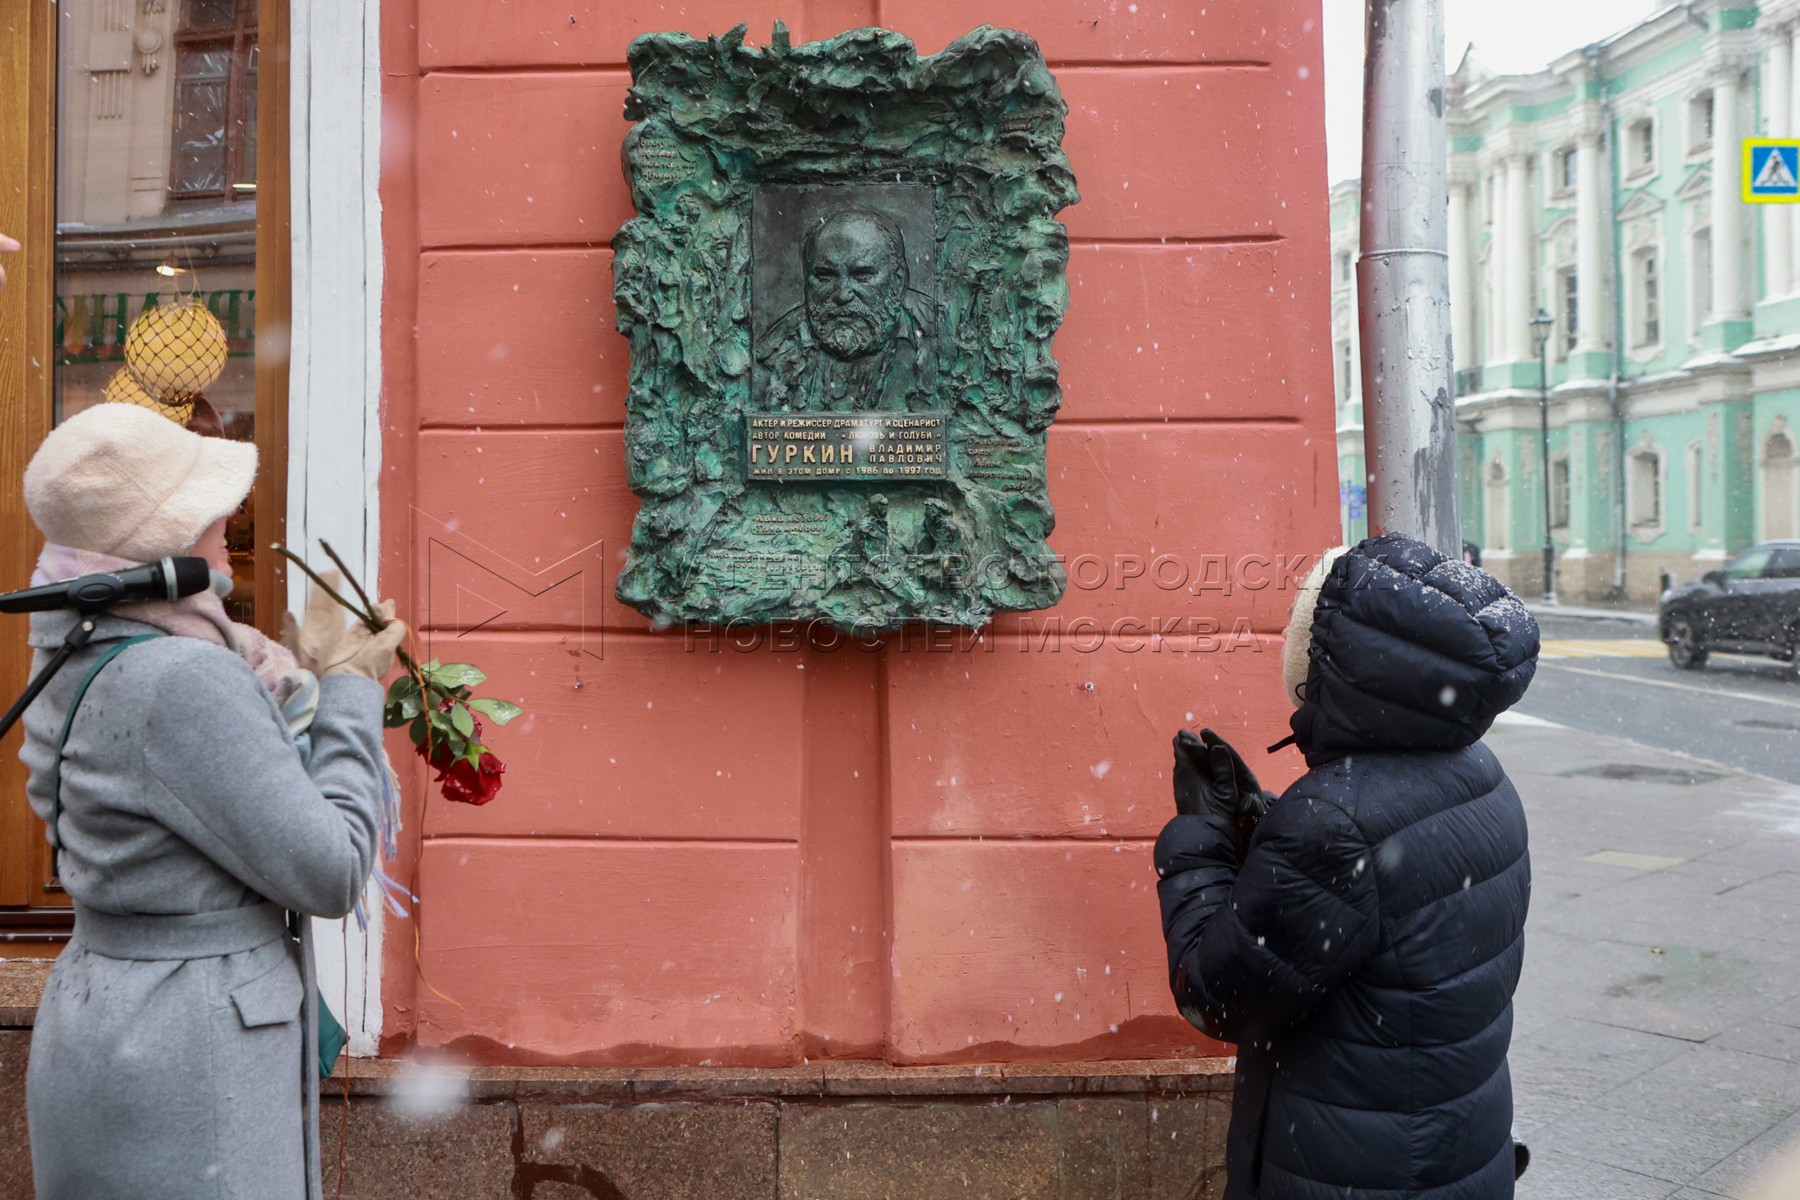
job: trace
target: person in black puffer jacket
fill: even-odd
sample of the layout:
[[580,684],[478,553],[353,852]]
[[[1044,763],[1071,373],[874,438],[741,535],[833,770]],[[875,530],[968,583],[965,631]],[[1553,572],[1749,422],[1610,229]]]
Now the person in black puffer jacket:
[[1291,728],[1310,770],[1278,799],[1261,792],[1240,759],[1213,734],[1177,736],[1177,816],[1165,827],[1154,853],[1173,990],[1182,1014],[1210,1035],[1239,1045],[1238,1078],[1228,1144],[1226,1200],[1493,1200],[1514,1196],[1511,1084],[1506,1061],[1530,886],[1526,820],[1516,790],[1481,739],[1498,714],[1522,698],[1535,670],[1540,635],[1528,610],[1491,575],[1407,537],[1388,534],[1326,559],[1303,588],[1289,629]]

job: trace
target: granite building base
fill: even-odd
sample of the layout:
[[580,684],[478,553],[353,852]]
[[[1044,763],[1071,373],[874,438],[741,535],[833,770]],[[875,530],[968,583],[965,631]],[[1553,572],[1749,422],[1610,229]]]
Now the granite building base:
[[[420,1072],[398,1062],[358,1060],[328,1083],[322,1118],[326,1194],[349,1200],[587,1200],[902,1200],[1201,1200],[1222,1195],[1224,1146],[1231,1101],[1231,1060],[899,1068],[861,1062],[779,1070],[487,1068]],[[31,1200],[23,1104],[23,1078],[29,1030],[0,1031],[0,1200]]]

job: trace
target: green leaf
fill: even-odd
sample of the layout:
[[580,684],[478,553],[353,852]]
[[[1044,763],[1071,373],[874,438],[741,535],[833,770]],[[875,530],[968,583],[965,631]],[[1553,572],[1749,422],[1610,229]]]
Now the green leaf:
[[390,702],[397,701],[409,695],[417,695],[419,691],[418,681],[410,674],[402,674],[393,681],[388,690],[387,697]]
[[434,683],[446,689],[453,689],[465,686],[474,686],[486,681],[487,676],[471,664],[459,663],[444,664],[428,673]]
[[519,705],[500,699],[483,697],[468,701],[469,707],[487,715],[498,725],[504,726],[523,713],[523,708]]
[[423,710],[423,701],[421,695],[417,691],[403,697],[390,706],[397,708],[402,720],[406,720],[420,715]]
[[415,746],[424,745],[426,724],[424,716],[420,715],[414,718],[409,729],[409,736]]
[[474,718],[467,707],[459,703],[451,708],[450,715],[456,731],[466,737],[472,737],[474,733]]

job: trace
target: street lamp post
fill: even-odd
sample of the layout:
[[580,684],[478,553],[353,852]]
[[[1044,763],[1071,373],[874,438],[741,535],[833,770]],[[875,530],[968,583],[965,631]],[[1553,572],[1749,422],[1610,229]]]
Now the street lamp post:
[[1555,566],[1552,527],[1550,451],[1548,429],[1549,394],[1547,368],[1547,345],[1555,325],[1555,318],[1540,307],[1530,320],[1531,333],[1536,347],[1540,369],[1540,442],[1544,503],[1543,583],[1543,603],[1555,604],[1554,574]]

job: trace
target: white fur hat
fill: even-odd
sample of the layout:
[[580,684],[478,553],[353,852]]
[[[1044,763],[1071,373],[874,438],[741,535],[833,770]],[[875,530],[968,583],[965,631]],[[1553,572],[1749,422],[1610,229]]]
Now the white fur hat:
[[1309,653],[1315,609],[1323,583],[1336,559],[1345,552],[1346,546],[1337,546],[1322,553],[1319,561],[1301,584],[1286,627],[1282,662],[1284,682],[1289,700],[1298,708],[1302,700],[1302,692],[1309,668]]
[[25,504],[35,524],[50,543],[141,561],[182,554],[193,547],[210,524],[234,511],[250,491],[257,469],[257,451],[253,444],[199,435],[145,408],[123,403],[102,403],[75,414],[50,432],[29,462],[23,478]]

